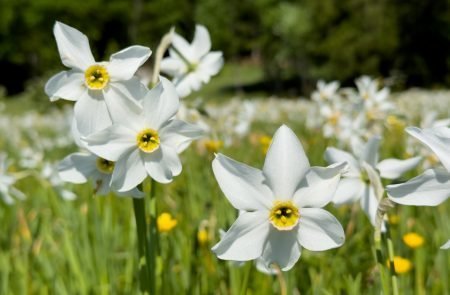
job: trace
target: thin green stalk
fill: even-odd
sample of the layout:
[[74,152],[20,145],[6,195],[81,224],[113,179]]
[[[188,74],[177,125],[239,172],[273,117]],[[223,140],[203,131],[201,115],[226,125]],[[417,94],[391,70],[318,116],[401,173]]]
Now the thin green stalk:
[[387,224],[386,227],[386,234],[387,240],[386,238],[388,253],[391,279],[392,287],[392,291],[394,295],[398,295],[399,294],[398,287],[398,282],[396,273],[395,269],[394,258],[395,254],[394,253],[394,249],[392,240],[390,234],[389,226]]
[[156,183],[152,178],[151,182],[150,193],[150,224],[149,233],[150,233],[148,246],[149,248],[149,265],[152,272],[150,278],[151,294],[156,294],[156,289],[157,281],[156,283],[157,263],[157,258],[159,254],[159,238],[157,226],[157,209],[155,193],[156,187]]
[[138,199],[133,197],[133,204],[135,215],[137,233],[138,245],[138,253],[139,257],[138,262],[141,291],[148,294],[153,294],[151,286],[151,280],[152,268],[150,268],[150,263],[148,246],[147,231],[146,219],[145,214],[145,198]]
[[382,287],[383,293],[385,294],[390,294],[389,285],[386,279],[385,272],[385,266],[383,263],[382,243],[381,238],[381,231],[376,228],[375,231],[374,237],[375,253],[375,258],[378,265],[378,269],[379,269]]
[[424,286],[424,268],[425,264],[424,259],[424,254],[423,249],[415,249],[414,252],[415,277],[415,282],[416,290],[417,294],[422,295],[426,294],[426,292]]
[[244,295],[247,293],[248,284],[251,268],[252,270],[252,266],[251,263],[247,263],[244,275],[239,294]]

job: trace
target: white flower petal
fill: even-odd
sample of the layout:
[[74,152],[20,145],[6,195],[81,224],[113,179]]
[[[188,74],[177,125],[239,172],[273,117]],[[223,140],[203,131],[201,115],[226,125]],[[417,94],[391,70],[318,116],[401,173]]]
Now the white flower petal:
[[363,195],[361,199],[361,207],[368,217],[372,225],[375,226],[376,224],[376,218],[379,202],[379,201],[375,193],[375,191],[373,187],[369,185],[366,185],[364,189]]
[[[435,153],[442,163],[446,169],[450,172],[450,134],[447,134],[448,137],[439,136],[446,134],[441,130],[450,130],[446,127],[442,127],[435,129],[426,129],[422,130],[416,127],[409,127],[405,129],[409,134],[415,137],[426,145]],[[436,130],[440,130],[437,135]],[[450,133],[450,131],[447,132]]]
[[181,98],[183,98],[189,95],[193,91],[198,91],[201,87],[201,82],[200,78],[195,74],[197,73],[187,73],[173,79],[173,82],[176,88],[176,90],[178,94]]
[[290,270],[293,267],[300,257],[301,253],[301,248],[298,241],[297,236],[297,232],[295,229],[290,231],[280,231],[276,229],[271,226],[268,238],[263,251],[262,255],[260,259],[263,261],[262,266],[264,266],[266,271],[270,272],[272,268],[271,267],[272,264],[277,264],[281,270],[286,271]]
[[276,132],[273,137],[272,142],[268,150],[263,168],[263,172],[268,182],[268,184],[274,193],[277,199],[291,199],[293,196],[300,182],[310,168],[309,162],[305,154],[301,143],[291,129],[284,125],[282,125]]
[[346,204],[354,203],[356,201],[361,198],[365,185],[363,181],[358,177],[356,178],[352,177],[347,178],[342,178],[339,183],[336,191],[332,201],[336,206],[340,206]]
[[174,119],[160,129],[160,135],[161,141],[165,143],[163,144],[173,147],[179,154],[186,149],[192,141],[201,137],[204,135],[204,130],[196,125],[187,123],[178,119]]
[[422,157],[415,157],[408,159],[404,160],[400,160],[392,158],[390,159],[386,159],[377,164],[377,168],[380,172],[380,177],[388,179],[395,179],[400,177],[404,173],[416,167],[421,161]]
[[341,171],[346,167],[346,163],[340,163],[325,167],[312,167],[306,174],[300,185],[300,188],[295,193],[293,199],[294,203],[299,207],[314,207],[319,208],[323,207],[331,201],[336,191],[341,175]]
[[[192,51],[191,45],[181,36],[176,33],[173,36],[172,41],[172,45],[178,52],[174,50],[169,50],[170,56],[176,58],[182,59],[184,57],[189,62],[191,62],[195,60],[195,56]],[[184,55],[183,56],[182,58],[179,54],[180,54]]]
[[390,199],[394,202],[405,205],[426,206],[436,206],[447,200],[450,196],[450,173],[443,169],[429,169],[420,175],[403,184],[390,185],[386,188]]
[[136,101],[131,97],[126,96],[124,93],[113,85],[112,84],[106,92],[105,90],[104,99],[106,104],[113,123],[116,124],[123,125],[129,128],[138,132],[141,131],[144,124],[144,120],[145,119],[141,118],[142,108],[137,101]]
[[134,149],[121,156],[115,164],[115,166],[112,177],[111,182],[112,187],[120,192],[125,192],[131,190],[141,183],[146,178],[147,174],[138,149]]
[[450,249],[450,238],[445,244],[440,247],[440,249],[447,250],[445,249]]
[[378,200],[382,199],[384,194],[384,190],[383,186],[381,182],[381,179],[379,175],[372,166],[366,163],[367,162],[362,162],[362,167],[366,172],[370,182],[370,184],[374,191],[375,195]]
[[139,67],[149,58],[152,52],[148,47],[141,46],[135,45],[136,46],[131,46],[111,55],[110,62],[107,66],[110,75],[111,81],[130,80],[136,72]]
[[73,153],[64,158],[59,164],[58,167],[59,176],[62,180],[73,183],[83,183],[87,182],[88,178],[96,171],[96,162],[97,156],[91,154],[81,153]]
[[166,74],[172,76],[172,77],[181,75],[184,72],[186,72],[186,65],[183,61],[178,58],[170,57],[166,57],[168,58],[164,58],[161,62],[161,72]]
[[111,83],[111,87],[112,87],[121,92],[122,94],[131,99],[138,102],[141,106],[142,108],[142,101],[145,96],[149,90],[148,89],[139,79],[138,77],[132,77],[132,78],[126,81],[117,81],[113,83]]
[[345,233],[340,223],[332,214],[325,210],[318,208],[300,208],[300,217],[298,227],[298,240],[301,246],[312,251],[323,251],[341,246],[345,240]]
[[141,157],[143,158],[144,162],[145,168],[149,176],[155,180],[160,183],[168,183],[172,181],[174,176],[178,176],[181,172],[182,168],[181,162],[175,150],[171,147],[161,144],[158,149],[153,152],[148,154],[144,153],[141,153]]
[[191,46],[192,46],[192,50],[195,55],[195,58],[199,60],[202,57],[210,51],[211,47],[211,42],[209,33],[207,29],[202,25],[196,25],[195,33]]
[[349,153],[342,150],[336,149],[337,148],[328,147],[325,152],[325,159],[329,165],[330,164],[339,163],[344,161],[347,162],[348,166],[348,171],[346,175],[355,177],[359,177],[360,173],[359,165],[357,160],[354,157],[354,156]]
[[174,117],[177,112],[179,108],[179,98],[175,89],[172,83],[164,77],[160,77],[160,83],[154,88],[150,90],[144,99],[143,104],[146,122],[151,128],[158,129],[173,117]]
[[218,154],[212,164],[214,174],[221,189],[230,202],[236,209],[250,211],[261,210],[271,208],[273,204],[274,198],[272,193],[265,183],[265,179],[263,174],[260,170],[235,161],[221,154]]
[[131,130],[123,126],[119,125],[113,125],[108,128],[101,131],[82,138],[82,140],[86,143],[86,147],[92,152],[97,155],[105,159],[112,161],[116,161],[124,154],[128,152],[132,149],[137,149],[136,134]]
[[84,84],[84,76],[82,73],[74,71],[63,71],[51,77],[47,82],[45,86],[45,93],[49,96],[51,101],[55,101],[61,98],[74,101],[78,100],[87,90]]
[[61,57],[62,62],[65,66],[78,69],[84,72],[89,66],[95,63],[95,61],[90,50],[88,38],[84,34],[77,30],[69,26],[57,21],[54,27],[54,33],[57,44],[58,50]]
[[74,108],[74,112],[77,128],[81,135],[85,136],[104,129],[112,125],[112,121],[108,109],[103,96],[102,92],[87,91],[76,103]]
[[[222,52],[220,52],[214,51],[216,52],[211,52],[204,56],[198,66],[198,70],[197,70],[199,74],[202,78],[203,82],[206,83],[209,81],[209,77],[215,75],[219,72],[223,65],[224,61],[223,57]],[[208,76],[208,79],[204,78]]]
[[269,233],[269,225],[267,212],[256,211],[254,212],[245,212],[241,214],[226,233],[219,243],[216,244],[212,249],[218,258],[226,260],[245,261],[255,259],[261,256],[265,244]]
[[379,146],[381,139],[379,136],[375,136],[371,138],[370,138],[368,142],[363,146],[361,153],[360,159],[373,167],[375,167],[378,161],[378,152]]

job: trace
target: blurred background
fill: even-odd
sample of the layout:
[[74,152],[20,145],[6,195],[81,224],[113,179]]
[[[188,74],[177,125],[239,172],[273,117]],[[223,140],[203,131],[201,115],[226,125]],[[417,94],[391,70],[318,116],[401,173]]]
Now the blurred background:
[[347,1],[331,0],[305,0],[291,1],[269,0],[191,0],[187,1],[173,0],[96,0],[84,1],[60,0],[2,0],[0,12],[0,84],[4,95],[14,95],[31,88],[41,88],[47,78],[63,69],[51,29],[56,19],[80,30],[89,37],[92,51],[97,60],[108,59],[110,54],[133,44],[147,45],[154,51],[162,35],[174,25],[178,33],[191,40],[196,22],[205,25],[210,31],[214,49],[224,52],[226,65],[218,82],[221,91],[248,93],[259,92],[286,96],[309,95],[318,79],[339,80],[344,86],[352,84],[354,79],[362,74],[387,78],[395,89],[399,90],[413,86],[434,88],[450,86],[450,0],[436,0],[432,1],[416,0],[405,1],[397,0],[351,0]]

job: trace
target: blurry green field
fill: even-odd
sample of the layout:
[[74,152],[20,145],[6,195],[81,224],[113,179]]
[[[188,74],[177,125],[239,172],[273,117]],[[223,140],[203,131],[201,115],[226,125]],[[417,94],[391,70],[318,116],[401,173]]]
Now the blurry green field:
[[[93,195],[91,185],[65,185],[79,197],[73,201],[63,200],[51,184],[42,179],[36,169],[26,173],[16,184],[28,197],[9,206],[0,201],[0,223],[2,227],[0,238],[0,294],[137,294],[139,289],[137,270],[136,232],[131,199],[112,196],[102,197]],[[259,273],[251,261],[240,267],[217,259],[210,249],[219,239],[219,229],[228,229],[237,213],[220,191],[211,171],[212,153],[200,153],[201,144],[194,144],[182,155],[183,171],[171,184],[157,186],[157,206],[159,212],[170,212],[179,223],[171,232],[161,234],[161,256],[158,261],[158,284],[162,294],[273,294],[279,292],[279,285],[275,277]],[[285,273],[289,294],[381,294],[380,278],[374,263],[373,230],[362,210],[350,207],[334,208],[329,204],[328,209],[338,218],[346,231],[346,243],[340,248],[319,253],[303,250],[300,260],[292,270]],[[438,249],[447,240],[450,229],[449,203],[447,202],[436,208],[402,206],[394,209],[391,215],[398,215],[398,223],[391,225],[396,254],[408,259],[413,263],[413,270],[399,276],[400,294],[450,294],[450,252]],[[261,147],[252,143],[251,134],[255,132],[271,136],[279,125],[275,123],[259,121],[253,124],[250,135],[219,151],[239,161],[261,168],[265,157]],[[313,131],[308,131],[301,123],[292,123],[285,117],[286,124],[293,128],[301,140],[312,165],[324,165],[323,154],[326,146],[334,144]],[[424,246],[413,251],[402,242],[402,236],[413,230],[425,238]],[[398,136],[392,134],[384,139],[382,155],[388,156],[398,153]],[[21,147],[11,145],[7,133],[1,136],[1,148],[17,161]],[[45,154],[45,159],[58,160],[76,149],[74,145],[67,148],[57,148]],[[208,231],[208,241],[200,242],[197,238],[199,229],[204,227]],[[60,136],[51,130],[37,130],[41,138]],[[1,115],[18,106],[17,102],[7,102]],[[40,144],[38,139],[24,139],[24,145]],[[22,110],[16,119],[25,118],[27,111]],[[9,170],[23,171],[16,163]],[[248,291],[242,287],[248,275]]]

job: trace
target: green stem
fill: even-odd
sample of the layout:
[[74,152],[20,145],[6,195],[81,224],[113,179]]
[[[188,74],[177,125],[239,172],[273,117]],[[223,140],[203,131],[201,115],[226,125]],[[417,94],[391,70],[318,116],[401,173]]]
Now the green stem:
[[239,294],[244,295],[247,293],[248,284],[250,273],[252,267],[251,263],[247,263],[245,271],[243,280],[241,285],[240,292]]
[[150,278],[151,294],[156,294],[156,287],[157,283],[156,280],[157,274],[156,276],[157,270],[157,259],[159,251],[159,238],[157,226],[157,210],[155,193],[156,187],[156,183],[152,178],[151,182],[150,193],[150,227],[149,232],[150,234],[148,246],[149,246],[149,266],[152,271]]
[[395,269],[394,258],[395,254],[394,253],[394,249],[392,240],[390,234],[389,226],[386,223],[386,229],[387,245],[390,268],[390,272],[392,285],[392,291],[394,295],[398,295],[399,294],[398,287],[398,282],[396,273]]
[[375,258],[378,265],[378,268],[380,273],[381,281],[383,292],[384,294],[388,294],[390,293],[389,286],[388,282],[386,281],[385,270],[385,266],[383,263],[382,243],[381,238],[381,232],[380,230],[376,228],[375,231],[374,237],[375,251]]
[[138,251],[139,258],[138,261],[139,274],[142,293],[154,294],[151,290],[150,280],[151,270],[149,263],[148,250],[147,233],[147,229],[145,213],[145,198],[138,199],[133,197],[133,204],[135,215],[137,233]]

